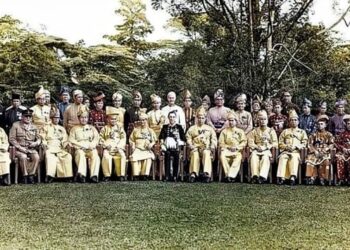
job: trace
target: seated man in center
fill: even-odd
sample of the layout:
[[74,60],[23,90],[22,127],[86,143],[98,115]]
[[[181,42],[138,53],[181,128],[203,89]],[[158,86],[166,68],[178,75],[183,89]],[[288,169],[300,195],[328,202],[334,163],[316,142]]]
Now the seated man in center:
[[252,183],[257,183],[262,184],[266,182],[267,178],[270,168],[270,158],[272,157],[271,148],[278,148],[278,142],[277,135],[274,129],[268,127],[268,116],[265,110],[260,110],[257,115],[258,123],[259,127],[254,128],[248,135],[248,145],[251,151],[250,162],[252,181]]
[[245,134],[243,130],[236,127],[238,120],[237,114],[230,112],[227,117],[229,123],[228,127],[224,129],[221,133],[219,137],[219,145],[221,150],[220,155],[220,160],[225,174],[226,182],[234,182],[240,169],[242,158],[242,151],[245,147],[247,143],[247,139]]
[[101,143],[104,149],[103,151],[102,166],[103,173],[104,177],[104,181],[109,181],[112,174],[112,159],[114,162],[116,174],[120,181],[124,181],[126,174],[126,157],[125,152],[126,138],[126,134],[123,127],[118,124],[118,115],[119,110],[114,107],[107,106],[106,110],[107,120],[107,125],[103,127],[101,131],[100,130]]
[[298,169],[300,161],[300,156],[301,150],[305,148],[308,142],[308,138],[306,132],[298,127],[299,122],[297,113],[293,110],[290,110],[289,115],[289,119],[288,123],[290,128],[283,130],[279,138],[279,146],[280,152],[278,166],[277,176],[279,185],[284,184],[286,178],[290,178],[290,184],[295,185],[297,174],[298,176]]
[[78,169],[77,174],[79,178],[80,182],[85,183],[86,179],[87,171],[87,165],[86,156],[90,159],[89,163],[90,173],[90,177],[91,181],[97,183],[100,166],[100,159],[96,148],[99,142],[99,134],[94,126],[88,124],[89,118],[89,114],[88,110],[85,105],[81,105],[80,109],[79,109],[77,114],[80,124],[73,127],[70,132],[69,137],[69,141],[75,150],[74,158]]
[[200,108],[197,112],[196,116],[197,118],[197,124],[190,127],[186,134],[186,138],[188,146],[191,151],[190,156],[190,175],[189,182],[194,183],[199,174],[200,163],[202,160],[204,176],[204,181],[208,183],[210,182],[212,173],[212,157],[214,157],[216,146],[217,148],[217,139],[215,131],[211,126],[205,124],[206,117],[206,113],[204,109]]
[[152,149],[157,140],[155,132],[150,128],[148,126],[148,118],[147,114],[143,112],[139,114],[139,120],[141,123],[140,127],[135,127],[130,135],[129,140],[130,148],[132,153],[130,157],[132,168],[132,174],[135,180],[139,179],[140,175],[143,180],[147,180],[150,173],[151,166],[155,156]]

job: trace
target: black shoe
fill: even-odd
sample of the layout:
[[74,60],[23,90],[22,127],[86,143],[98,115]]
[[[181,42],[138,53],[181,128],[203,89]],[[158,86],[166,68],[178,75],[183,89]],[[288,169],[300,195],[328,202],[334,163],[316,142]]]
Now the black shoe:
[[263,177],[259,177],[258,182],[260,184],[264,184],[266,181],[267,180]]
[[163,182],[169,182],[170,180],[170,178],[169,177],[165,177],[163,180]]
[[126,180],[124,176],[120,176],[119,180],[121,181],[119,182],[124,182]]
[[325,180],[324,179],[320,179],[319,182],[321,186],[325,186]]
[[227,177],[226,180],[227,183],[231,183],[232,182],[232,178],[231,177]]
[[284,181],[285,183],[284,179],[280,178],[278,178],[277,183],[277,185],[284,185]]
[[189,178],[189,182],[192,183],[194,183],[196,181],[195,176],[192,176],[192,174]]
[[46,176],[45,181],[45,183],[52,183],[53,181],[53,177],[49,176]]
[[177,177],[173,177],[173,182],[177,182]]
[[30,176],[28,176],[28,184],[34,184],[34,176],[32,175]]
[[308,185],[314,185],[315,184],[315,180],[313,178],[309,178],[307,182]]
[[296,180],[295,176],[291,176],[290,180],[290,184],[291,186],[295,186],[296,184]]
[[210,183],[211,182],[211,178],[208,176],[204,178],[204,183]]
[[133,179],[133,181],[139,181],[140,179],[140,177],[138,176],[134,176]]
[[86,183],[86,177],[82,175],[81,174],[79,178],[80,182],[81,183]]
[[10,176],[7,174],[6,174],[2,176],[3,184],[5,186],[9,186],[10,185],[8,177]]
[[23,176],[23,184],[28,184],[28,176]]
[[110,177],[103,177],[103,182],[109,182],[110,181]]
[[257,177],[256,175],[252,177],[251,183],[253,184],[257,184],[258,182],[258,175]]
[[92,175],[91,180],[93,183],[98,183],[98,179],[97,176],[93,176]]

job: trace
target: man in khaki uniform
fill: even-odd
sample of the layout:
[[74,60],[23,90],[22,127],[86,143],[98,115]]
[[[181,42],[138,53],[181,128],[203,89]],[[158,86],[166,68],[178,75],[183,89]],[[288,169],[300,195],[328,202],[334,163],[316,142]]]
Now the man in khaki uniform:
[[253,122],[251,113],[245,110],[246,104],[246,95],[244,94],[240,94],[235,98],[236,112],[238,119],[237,127],[242,129],[245,131],[246,135],[253,129]]
[[10,165],[11,161],[10,156],[8,151],[9,145],[8,138],[4,130],[5,129],[0,128],[0,176],[2,179],[2,184],[6,186],[10,185],[9,179],[10,169]]
[[151,129],[156,133],[156,138],[158,138],[161,130],[165,122],[166,118],[160,108],[161,104],[161,98],[158,96],[154,94],[153,94],[149,97],[151,97],[153,109],[147,113],[148,117],[148,124]]
[[67,132],[69,133],[72,127],[80,124],[77,114],[80,108],[84,105],[83,102],[83,92],[80,90],[74,90],[72,94],[74,103],[70,104],[65,111],[63,117],[63,125]]
[[120,127],[124,128],[124,120],[125,112],[126,112],[125,108],[121,107],[122,103],[122,100],[123,96],[118,92],[117,92],[112,95],[112,99],[113,105],[116,109],[116,113],[115,114],[117,119],[117,123]]
[[80,124],[73,127],[70,132],[69,137],[69,141],[75,150],[74,158],[77,166],[79,167],[77,172],[80,182],[84,183],[86,181],[87,169],[87,165],[86,156],[89,160],[90,176],[91,181],[96,183],[98,182],[98,178],[100,166],[100,159],[96,148],[99,142],[99,135],[95,127],[88,124],[89,116],[88,110],[85,105],[81,105],[81,106],[77,113]]
[[202,109],[197,110],[197,124],[190,127],[186,134],[186,138],[188,146],[191,151],[190,156],[190,176],[189,181],[194,183],[199,173],[200,161],[202,161],[203,167],[204,177],[204,181],[208,183],[210,182],[212,173],[212,156],[214,157],[215,150],[217,145],[217,139],[215,131],[211,126],[204,124],[206,119],[206,112]]
[[9,140],[10,144],[16,148],[16,157],[18,157],[19,164],[23,177],[25,184],[29,183],[30,184],[34,183],[34,175],[36,174],[39,163],[39,154],[37,149],[41,143],[40,135],[36,126],[32,124],[31,120],[33,111],[29,109],[22,111],[22,120],[14,123],[10,131],[9,136]]
[[141,179],[147,179],[150,173],[150,169],[151,167],[152,161],[155,157],[154,153],[152,152],[152,148],[157,140],[155,132],[150,128],[148,127],[147,123],[148,117],[146,113],[140,113],[139,118],[141,124],[139,127],[135,127],[132,132],[129,138],[130,147],[132,154],[130,158],[132,169],[133,176],[137,178],[141,175]]
[[290,184],[295,186],[296,177],[298,173],[298,168],[300,160],[300,154],[301,150],[307,146],[308,138],[306,132],[298,127],[298,116],[295,110],[290,110],[289,115],[289,128],[283,130],[279,138],[279,145],[280,153],[279,158],[277,175],[278,179],[278,184],[284,184],[286,178],[290,178]]
[[238,119],[234,112],[230,112],[227,116],[228,123],[228,127],[224,129],[221,133],[219,137],[220,159],[225,175],[227,182],[234,182],[240,169],[242,158],[242,151],[245,147],[247,143],[247,139],[245,134],[243,130],[236,127]]
[[113,107],[106,107],[107,125],[103,127],[100,133],[100,142],[103,148],[102,168],[104,177],[104,181],[109,181],[112,174],[112,161],[114,161],[115,168],[117,177],[122,181],[126,180],[125,179],[126,173],[126,157],[125,152],[126,138],[126,134],[122,126],[117,123],[117,117],[118,109]]
[[258,112],[258,122],[259,126],[253,130],[248,134],[248,145],[251,151],[250,162],[252,181],[252,183],[257,183],[262,184],[266,182],[270,167],[270,158],[272,157],[271,148],[278,148],[278,141],[276,132],[271,128],[267,127],[268,121],[268,116],[265,110],[263,110]]
[[46,95],[43,86],[40,86],[40,87],[39,91],[35,94],[35,98],[37,103],[36,105],[30,108],[33,112],[32,119],[33,124],[36,126],[39,131],[45,126],[49,124],[50,122],[50,108],[46,103]]
[[46,178],[44,182],[51,183],[56,176],[59,178],[69,178],[73,177],[72,164],[72,157],[66,150],[68,143],[68,137],[66,131],[62,126],[58,125],[60,118],[60,113],[59,109],[52,105],[50,113],[51,124],[45,126],[41,132],[42,144],[45,149],[46,173]]

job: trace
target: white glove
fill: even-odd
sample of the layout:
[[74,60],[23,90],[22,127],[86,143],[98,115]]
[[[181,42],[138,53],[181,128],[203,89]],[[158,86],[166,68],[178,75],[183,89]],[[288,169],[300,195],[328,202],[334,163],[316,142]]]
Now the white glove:
[[174,138],[172,137],[167,137],[165,141],[165,146],[166,144],[167,149],[176,149],[177,145],[177,144]]

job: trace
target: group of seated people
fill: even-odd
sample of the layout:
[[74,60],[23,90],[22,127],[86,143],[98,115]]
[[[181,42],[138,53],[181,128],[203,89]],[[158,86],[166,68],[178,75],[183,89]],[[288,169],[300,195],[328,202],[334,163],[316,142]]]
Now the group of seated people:
[[[170,91],[167,96],[167,105],[161,108],[161,98],[155,94],[151,95],[152,109],[148,111],[141,107],[142,95],[137,91],[133,92],[133,106],[127,110],[121,107],[123,96],[117,91],[112,97],[113,106],[105,106],[105,95],[100,91],[93,96],[93,109],[83,103],[84,97],[82,90],[72,91],[73,103],[69,103],[70,91],[64,87],[60,93],[61,101],[58,105],[50,103],[50,93],[42,87],[35,95],[37,104],[29,109],[21,106],[19,94],[14,93],[12,97],[12,106],[6,109],[4,116],[5,130],[0,128],[0,168],[1,184],[10,185],[10,164],[16,158],[23,177],[23,184],[35,183],[35,177],[41,171],[40,166],[45,164],[45,182],[51,183],[55,178],[73,178],[83,183],[89,180],[96,183],[100,180],[100,169],[102,165],[103,181],[110,181],[112,177],[124,182],[127,178],[129,161],[131,166],[131,175],[134,180],[148,179],[152,166],[164,167],[164,181],[178,181],[179,172],[181,163],[180,154],[187,154],[189,161],[185,166],[189,182],[212,182],[216,160],[224,173],[226,182],[234,182],[243,166],[248,166],[251,183],[267,183],[273,157],[273,153],[277,154],[277,184],[296,184],[300,164],[305,163],[307,184],[317,184],[324,185],[329,181],[333,161],[336,167],[336,177],[339,184],[350,184],[350,116],[344,113],[346,101],[341,99],[336,102],[336,114],[330,117],[327,112],[327,103],[322,101],[319,105],[319,113],[315,116],[311,114],[312,102],[305,98],[302,106],[302,113],[298,115],[299,107],[291,101],[290,92],[284,92],[281,99],[263,101],[258,96],[251,101],[252,112],[246,111],[247,96],[241,93],[234,98],[235,108],[231,109],[224,106],[224,92],[220,89],[214,93],[215,106],[211,107],[210,97],[205,96],[197,109],[192,108],[192,95],[187,89],[183,96],[184,108],[176,105],[176,94]],[[301,162],[301,152],[307,152],[305,162]],[[12,158],[9,152],[10,144],[13,154]]]

